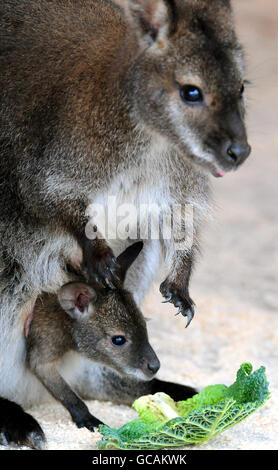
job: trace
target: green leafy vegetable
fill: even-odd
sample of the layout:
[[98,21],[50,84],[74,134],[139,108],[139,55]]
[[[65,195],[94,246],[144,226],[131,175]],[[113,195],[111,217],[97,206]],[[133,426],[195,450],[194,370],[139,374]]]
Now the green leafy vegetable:
[[112,448],[136,450],[154,450],[169,447],[177,447],[204,442],[238,423],[265,404],[269,397],[268,384],[264,366],[252,373],[252,365],[244,362],[237,373],[237,378],[235,383],[229,387],[222,385],[215,385],[204,388],[200,393],[189,399],[177,403],[170,397],[163,393],[158,393],[141,397],[134,402],[133,406],[139,414],[139,419],[130,422],[118,429],[113,429],[103,425],[98,428],[104,438],[98,444],[99,449],[107,449]]
[[143,396],[136,400],[133,404],[133,408],[138,412],[140,419],[147,423],[163,423],[168,421],[173,418],[179,417],[179,411],[176,404],[174,400],[164,393],[161,392],[154,395]]

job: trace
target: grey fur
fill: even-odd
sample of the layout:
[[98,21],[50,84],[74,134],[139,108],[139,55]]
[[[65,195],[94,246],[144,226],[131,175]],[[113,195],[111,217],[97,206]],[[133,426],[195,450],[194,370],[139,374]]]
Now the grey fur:
[[[106,0],[7,0],[0,5],[1,28],[0,33],[0,145],[1,151],[0,174],[0,205],[1,221],[0,280],[1,302],[0,325],[0,395],[29,406],[42,398],[38,385],[34,383],[24,367],[25,355],[23,324],[30,305],[42,291],[55,293],[69,278],[66,269],[68,259],[75,256],[86,209],[92,202],[104,200],[111,191],[119,195],[120,199],[139,204],[143,202],[188,203],[194,206],[194,242],[191,252],[175,252],[172,242],[157,242],[155,251],[151,242],[145,244],[154,257],[141,255],[127,279],[126,284],[140,302],[161,261],[167,261],[169,275],[161,287],[161,292],[188,316],[194,307],[187,291],[193,259],[198,248],[199,232],[210,207],[208,172],[215,174],[237,168],[242,161],[232,162],[223,157],[223,147],[229,139],[247,145],[244,124],[244,101],[239,95],[244,73],[242,52],[234,32],[229,2],[222,0],[210,2],[202,0],[175,0],[175,11],[171,11],[171,1],[131,0],[132,12],[123,0],[116,1],[120,6]],[[203,106],[193,107],[181,101],[179,87],[190,82],[202,88],[206,102]],[[99,375],[99,386],[90,387],[87,396],[119,399],[106,371]],[[111,242],[111,246],[119,253],[123,247],[121,241]],[[131,396],[138,392],[129,384]],[[85,373],[83,390],[88,381]],[[136,11],[144,16],[139,19]]]
[[[57,294],[42,294],[37,300],[32,313],[27,319],[24,330],[26,335],[26,347],[27,351],[26,362],[27,367],[49,392],[67,408],[78,427],[86,427],[92,431],[99,424],[99,420],[92,416],[84,403],[74,391],[81,388],[77,381],[67,380],[67,366],[70,362],[69,371],[81,369],[74,364],[73,354],[77,353],[81,357],[91,360],[92,372],[96,364],[107,366],[122,377],[130,377],[132,382],[152,380],[160,365],[157,357],[149,343],[145,320],[129,292],[124,290],[120,281],[117,289],[94,289],[79,279],[62,287]],[[117,259],[122,278],[124,278],[127,270],[134,261],[142,247],[141,243],[135,245],[121,254]],[[92,382],[98,382],[99,373],[89,374]],[[115,338],[125,343],[118,345],[114,344]]]

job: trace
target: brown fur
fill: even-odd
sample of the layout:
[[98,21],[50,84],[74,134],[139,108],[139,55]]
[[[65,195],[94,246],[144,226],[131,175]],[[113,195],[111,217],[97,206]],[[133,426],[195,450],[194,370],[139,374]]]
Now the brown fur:
[[[145,320],[130,294],[121,287],[127,271],[142,249],[143,244],[139,242],[130,247],[117,258],[119,280],[117,289],[94,289],[80,280],[67,284],[60,289],[57,295],[45,293],[38,298],[33,310],[32,319],[28,326],[28,333],[26,341],[27,354],[26,359],[28,367],[37,377],[52,395],[67,408],[78,427],[87,427],[92,430],[100,423],[96,418],[89,414],[89,410],[63,377],[63,360],[66,354],[73,351],[95,362],[109,367],[123,376],[130,376],[144,380],[151,380],[160,366],[159,361],[149,343]],[[115,337],[124,342],[119,345],[115,344]]]
[[[229,0],[154,0],[109,1],[105,0],[7,0],[0,5],[0,152],[0,213],[1,248],[0,255],[1,325],[0,358],[2,375],[0,394],[23,404],[34,401],[35,388],[24,368],[24,343],[20,335],[24,305],[43,291],[55,293],[68,280],[67,261],[80,242],[85,253],[84,266],[90,278],[102,284],[107,276],[112,285],[115,279],[115,260],[113,251],[121,252],[124,244],[121,240],[109,240],[109,246],[103,241],[93,243],[84,236],[86,208],[95,201],[105,202],[109,194],[115,194],[121,202],[143,203],[190,204],[194,207],[193,248],[175,252],[174,240],[146,241],[144,251],[129,273],[126,283],[139,302],[153,279],[163,255],[167,261],[168,277],[161,286],[162,294],[191,319],[195,310],[188,289],[192,265],[199,242],[199,233],[209,207],[209,172],[216,176],[239,167],[249,153],[244,122],[244,99],[242,95],[244,76],[243,55],[234,31]],[[193,105],[181,98],[185,84],[197,87],[202,91],[202,102]],[[104,380],[91,395],[111,396],[114,377],[103,371]],[[116,386],[112,393],[118,399]]]
[[[64,356],[72,350],[96,362],[110,367],[122,375],[132,375],[147,379],[151,379],[159,367],[159,362],[149,343],[144,319],[131,297],[127,292],[115,290],[107,290],[107,292],[97,294],[97,298],[89,301],[89,305],[79,317],[72,317],[62,308],[56,296],[52,294],[44,294],[37,300],[32,321],[27,338],[27,365],[53,396],[67,408],[78,427],[86,427],[93,431],[100,423],[89,411],[84,403],[62,377],[60,370]],[[60,298],[68,298],[72,289],[87,289],[85,284],[72,283],[62,288]],[[127,340],[126,344],[118,347],[112,344],[112,338],[117,335],[124,336]],[[92,291],[88,285],[87,290]]]

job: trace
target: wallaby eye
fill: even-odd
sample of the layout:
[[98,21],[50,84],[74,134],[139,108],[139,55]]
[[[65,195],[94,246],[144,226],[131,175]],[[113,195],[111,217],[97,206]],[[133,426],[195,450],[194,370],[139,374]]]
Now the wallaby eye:
[[240,90],[240,96],[242,96],[245,90],[245,87],[243,83]]
[[117,336],[113,336],[112,339],[112,343],[116,346],[123,346],[126,342],[126,338],[123,336],[119,335]]
[[181,87],[180,92],[181,97],[185,102],[190,103],[201,103],[203,100],[203,96],[201,91],[198,87],[191,85],[185,85]]

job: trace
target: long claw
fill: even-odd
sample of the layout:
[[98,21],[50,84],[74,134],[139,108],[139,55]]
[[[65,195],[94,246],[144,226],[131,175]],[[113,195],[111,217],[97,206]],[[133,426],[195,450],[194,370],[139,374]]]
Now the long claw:
[[192,304],[190,308],[187,312],[187,319],[188,319],[186,327],[187,328],[190,324],[194,316],[195,312],[194,306]]
[[193,303],[190,308],[191,313],[192,315],[192,319],[194,317],[195,313],[195,309],[194,305],[196,304]]
[[120,277],[117,273],[115,269],[115,271],[112,269],[110,269],[110,272],[113,278],[115,278],[117,282],[122,282]]
[[193,317],[190,311],[189,311],[187,315],[188,320],[187,323],[186,327],[184,328],[188,328],[188,327],[190,324],[193,318]]
[[105,280],[106,283],[111,290],[115,290],[116,289],[115,287],[108,277],[106,277]]
[[183,312],[182,313],[184,317],[188,316],[188,313],[186,312],[191,312],[192,318],[193,318],[195,314],[195,310],[193,302],[191,303],[190,303],[188,308],[184,308]]
[[114,268],[115,267],[117,266],[117,261],[116,257],[112,257],[111,260],[111,266],[112,264]]
[[95,274],[94,274],[91,276],[96,283],[97,284],[101,287],[104,288],[105,286],[105,285],[102,280],[101,277]]
[[170,295],[166,297],[166,300],[162,301],[162,303],[166,303],[171,302],[172,298],[172,295]]
[[182,307],[181,306],[179,310],[175,315],[175,316],[180,315],[178,314],[182,313],[183,309],[182,311]]

